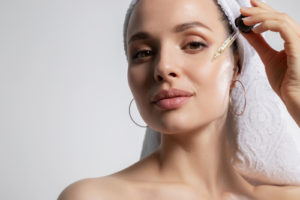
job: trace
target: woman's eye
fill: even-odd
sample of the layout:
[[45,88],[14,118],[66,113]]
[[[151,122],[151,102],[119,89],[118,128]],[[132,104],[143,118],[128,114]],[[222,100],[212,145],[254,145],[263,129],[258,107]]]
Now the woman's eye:
[[189,43],[188,44],[187,46],[192,48],[189,49],[197,49],[195,50],[200,49],[204,47],[207,47],[207,45],[203,43],[197,41],[193,41]]
[[[148,57],[153,55],[153,51],[149,50],[142,50],[138,51],[133,55],[132,59],[134,60],[143,58]],[[197,50],[199,49],[203,49],[201,48],[207,47],[207,45],[201,42],[195,41],[191,41],[193,42],[188,43],[187,47],[189,47],[189,49]]]
[[150,55],[152,55],[152,51],[150,50],[140,50],[142,51],[138,51],[134,54],[133,59],[136,59],[146,57]]

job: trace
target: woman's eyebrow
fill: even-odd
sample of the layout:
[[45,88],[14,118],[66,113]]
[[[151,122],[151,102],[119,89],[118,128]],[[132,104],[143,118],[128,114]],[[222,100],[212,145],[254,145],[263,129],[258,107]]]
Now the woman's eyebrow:
[[128,44],[129,44],[135,41],[140,40],[144,40],[152,37],[147,33],[145,32],[139,32],[137,33],[132,36],[131,37],[128,42]]
[[[189,22],[177,25],[174,27],[173,32],[176,33],[182,32],[188,29],[196,27],[203,27],[211,31],[212,31],[212,29],[206,25],[198,21],[193,21],[195,22]],[[128,44],[132,43],[133,41],[142,40],[148,39],[151,38],[150,34],[149,34],[146,32],[139,32],[130,37]]]
[[201,22],[197,21],[192,21],[194,22],[189,22],[185,23],[175,26],[174,31],[175,33],[182,32],[188,29],[196,27],[203,27],[211,31],[212,31],[212,29],[206,25]]

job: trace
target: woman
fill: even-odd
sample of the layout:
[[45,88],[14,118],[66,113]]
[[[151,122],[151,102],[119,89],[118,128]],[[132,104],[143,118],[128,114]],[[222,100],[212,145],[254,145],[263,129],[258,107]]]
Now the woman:
[[[105,177],[83,180],[75,183],[66,188],[60,196],[59,200],[112,199],[198,199],[254,199],[258,200],[271,199],[283,199],[287,200],[300,199],[300,187],[292,186],[281,187],[268,185],[253,186],[234,170],[230,163],[230,150],[226,135],[228,130],[226,126],[227,115],[229,107],[229,95],[240,75],[241,67],[241,62],[234,45],[215,60],[212,59],[216,51],[226,39],[231,31],[218,5],[212,0],[140,0],[135,6],[129,19],[126,43],[126,50],[128,61],[128,82],[141,115],[145,122],[152,128],[163,134],[162,143],[159,149],[144,159],[123,170]],[[249,26],[261,23],[250,33],[243,35],[256,49],[265,65],[267,76],[271,86],[285,104],[290,114],[300,127],[300,27],[288,16],[277,12],[264,3],[256,0],[251,0],[253,8],[241,9],[241,13],[245,16],[244,23]],[[271,49],[259,34],[268,30],[279,32],[285,43],[285,49],[279,53]],[[181,96],[174,99],[164,95],[179,94],[175,92],[180,92]],[[168,99],[159,100],[163,97]]]

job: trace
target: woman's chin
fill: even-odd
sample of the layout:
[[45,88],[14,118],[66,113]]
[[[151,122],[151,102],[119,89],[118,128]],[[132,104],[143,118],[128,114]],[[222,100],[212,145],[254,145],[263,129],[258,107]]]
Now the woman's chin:
[[175,120],[177,119],[172,120],[168,120],[164,119],[166,120],[160,120],[162,121],[155,123],[157,124],[152,127],[151,128],[161,133],[168,134],[176,134],[188,132],[192,130],[194,126],[195,125],[191,123],[191,120],[185,121],[187,120]]

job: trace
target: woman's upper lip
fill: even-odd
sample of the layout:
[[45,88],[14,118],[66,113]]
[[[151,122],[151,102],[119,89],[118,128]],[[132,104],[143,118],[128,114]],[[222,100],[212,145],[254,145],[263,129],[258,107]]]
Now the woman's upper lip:
[[168,90],[162,90],[157,93],[154,97],[151,102],[154,103],[155,103],[160,100],[162,99],[178,97],[186,97],[193,96],[193,93],[183,90],[175,88],[171,88]]

